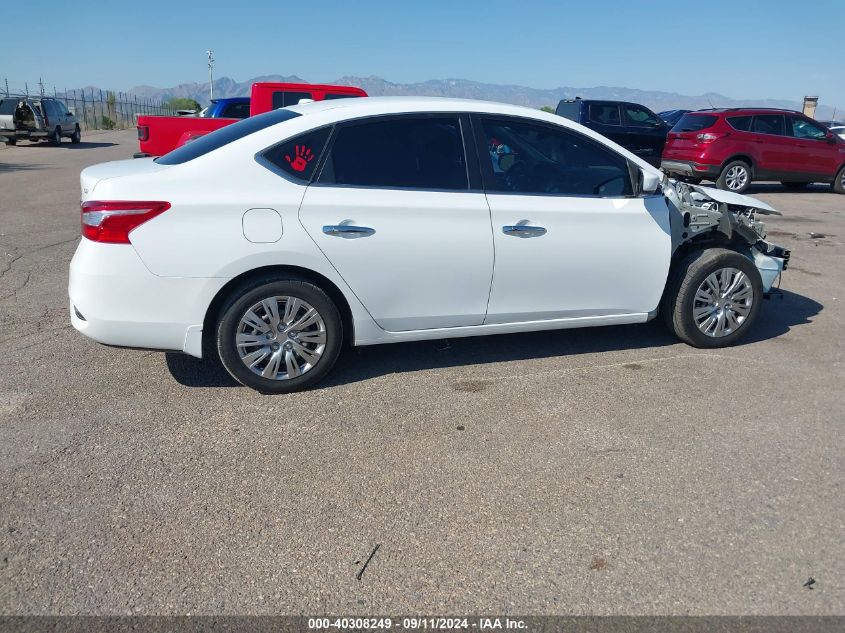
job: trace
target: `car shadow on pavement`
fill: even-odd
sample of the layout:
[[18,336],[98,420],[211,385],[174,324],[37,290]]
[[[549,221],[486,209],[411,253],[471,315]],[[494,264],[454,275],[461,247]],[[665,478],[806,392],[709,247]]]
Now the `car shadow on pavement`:
[[788,188],[779,183],[754,183],[742,194],[746,195],[765,194],[773,193],[784,194],[829,193],[834,194],[833,188],[828,184],[818,183],[820,184],[812,184],[806,187],[800,188]]
[[50,168],[40,164],[24,163],[13,164],[5,163],[0,163],[0,173],[18,171],[33,170],[50,169]]
[[[473,365],[612,351],[656,348],[680,344],[659,318],[644,324],[586,328],[390,344],[345,349],[332,372],[315,389],[325,388],[362,381],[383,375],[457,366]],[[764,303],[753,331],[737,345],[742,346],[778,337],[798,326],[807,324],[824,308],[818,301],[784,290],[781,298],[776,297]],[[174,379],[181,384],[190,387],[223,387],[240,386],[228,374],[217,359],[202,360],[178,353],[166,353],[167,367]]]
[[30,142],[18,143],[14,148],[44,148],[67,149],[95,149],[116,146],[118,143],[108,142],[88,142],[83,140],[76,144],[70,143],[65,140],[61,145],[54,145],[48,142]]

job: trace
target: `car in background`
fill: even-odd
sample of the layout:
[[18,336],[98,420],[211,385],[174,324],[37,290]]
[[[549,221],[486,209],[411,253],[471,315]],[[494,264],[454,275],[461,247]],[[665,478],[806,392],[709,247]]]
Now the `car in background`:
[[751,330],[764,298],[785,267],[790,253],[767,241],[759,216],[775,211],[760,200],[665,179],[661,171],[594,131],[552,114],[518,106],[456,99],[384,97],[301,104],[273,110],[217,130],[158,159],[125,160],[88,167],[80,175],[82,237],[69,269],[70,318],[75,329],[101,343],[217,356],[236,381],[265,393],[285,393],[313,386],[329,372],[344,344],[359,345],[643,322],[662,314],[670,329],[693,347],[713,348],[731,345]]
[[845,139],[845,125],[840,125],[842,126],[833,126],[829,128],[831,132],[835,133],[836,134],[842,138]]
[[242,119],[246,118],[250,116],[250,97],[234,97],[230,98],[211,99],[210,105],[200,111],[199,117],[206,118],[219,118]]
[[682,116],[691,110],[676,109],[672,110],[665,111],[658,113],[659,115],[670,128],[674,126],[678,122]]
[[827,121],[820,121],[818,122],[830,129],[834,127],[841,127],[845,126],[845,121],[835,120],[829,120]]
[[660,117],[644,106],[632,102],[582,99],[577,97],[571,100],[561,100],[556,109],[556,114],[585,126],[605,136],[654,166],[659,166],[663,147],[670,128]]
[[10,145],[16,144],[18,140],[27,140],[35,142],[48,139],[55,145],[61,144],[63,136],[69,138],[73,144],[81,141],[81,133],[79,123],[75,115],[68,109],[63,101],[53,98],[42,97],[38,98],[32,97],[7,96],[0,99],[0,139]]
[[[235,123],[242,119],[231,117],[220,117],[196,116],[190,117],[147,115],[140,115],[137,121],[137,131],[140,151],[134,154],[133,158],[140,158],[160,156],[199,138],[213,131]],[[252,85],[250,98],[248,100],[249,117],[275,109],[295,105],[302,101],[318,101],[367,96],[366,92],[360,88],[352,86],[263,82],[257,82]],[[232,114],[243,114],[243,105],[231,110]]]
[[836,192],[845,194],[845,140],[799,112],[766,108],[730,108],[703,110],[685,114],[669,133],[661,165],[666,173],[689,181],[714,180],[719,188],[737,192],[745,191],[753,181],[776,180],[791,188],[800,188],[814,182],[830,182]]

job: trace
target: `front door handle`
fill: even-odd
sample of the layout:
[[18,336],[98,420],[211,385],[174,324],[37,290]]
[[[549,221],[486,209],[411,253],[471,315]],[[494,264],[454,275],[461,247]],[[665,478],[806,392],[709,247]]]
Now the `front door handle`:
[[540,236],[545,234],[548,231],[543,227],[524,224],[519,224],[515,225],[506,225],[502,227],[503,234],[512,235],[523,238]]
[[323,233],[327,235],[343,237],[349,238],[370,236],[375,233],[375,229],[368,227],[344,224],[337,225],[326,225],[322,227]]

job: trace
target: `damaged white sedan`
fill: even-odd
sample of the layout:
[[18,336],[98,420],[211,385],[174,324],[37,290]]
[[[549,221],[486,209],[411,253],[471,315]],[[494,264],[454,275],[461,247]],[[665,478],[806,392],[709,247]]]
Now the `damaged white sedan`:
[[314,385],[331,370],[342,346],[643,322],[661,314],[679,338],[699,348],[728,346],[747,333],[790,257],[787,250],[767,242],[758,216],[776,211],[746,196],[669,181],[661,172],[609,140],[567,119],[517,106],[447,99],[370,98],[318,102],[277,110],[223,128],[158,159],[131,160],[94,166],[82,172],[82,240],[71,263],[69,291],[73,326],[86,335],[105,344],[181,351],[197,357],[216,356],[237,381],[264,392],[284,393]]

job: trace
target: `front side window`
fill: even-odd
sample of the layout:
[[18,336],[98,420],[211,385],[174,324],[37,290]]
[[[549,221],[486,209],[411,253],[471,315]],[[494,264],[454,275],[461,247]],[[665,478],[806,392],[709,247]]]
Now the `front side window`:
[[817,125],[805,119],[796,117],[790,117],[792,136],[801,139],[825,139],[826,135],[826,131]]
[[785,135],[784,124],[784,117],[781,115],[756,115],[754,118],[753,131],[757,133],[775,135]]
[[594,103],[589,105],[589,114],[591,122],[607,125],[619,126],[621,123],[619,108],[617,104],[604,104]]
[[658,117],[646,109],[636,105],[626,103],[623,107],[626,116],[631,125],[639,127],[659,127],[664,123]]
[[277,91],[272,93],[272,108],[275,109],[286,107],[298,104],[301,99],[312,99],[312,93],[307,92],[281,91]]
[[313,176],[324,148],[331,132],[331,127],[326,127],[303,134],[272,147],[263,153],[262,157],[289,176],[301,181],[310,182]]
[[482,124],[493,173],[493,183],[487,188],[495,191],[513,193],[605,197],[633,195],[632,185],[626,159],[595,141],[573,131],[516,119],[502,119],[484,118]]
[[468,180],[460,122],[456,116],[404,116],[348,125],[339,127],[319,179],[319,183],[357,186],[446,190],[468,190]]

